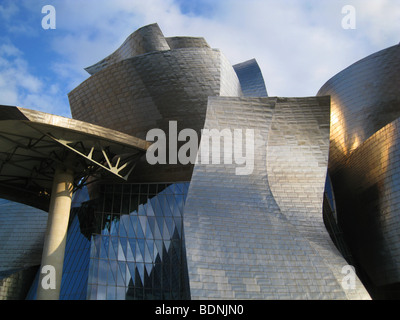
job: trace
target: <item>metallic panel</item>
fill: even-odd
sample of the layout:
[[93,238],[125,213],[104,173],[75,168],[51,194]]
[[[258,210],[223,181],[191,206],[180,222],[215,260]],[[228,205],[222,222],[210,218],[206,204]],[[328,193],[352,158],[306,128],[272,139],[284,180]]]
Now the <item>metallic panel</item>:
[[[232,66],[224,55],[218,50],[212,49],[200,39],[186,38],[167,38],[170,43],[183,48],[152,52],[124,59],[125,55],[118,61],[103,68],[69,93],[69,99],[73,118],[81,120],[116,130],[145,139],[149,130],[157,128],[163,130],[169,138],[169,121],[177,121],[178,132],[183,129],[190,128],[196,130],[199,135],[204,123],[207,106],[208,96],[241,96],[242,92],[239,80]],[[161,165],[149,166],[143,158],[134,171],[132,176],[135,182],[186,181],[190,179],[193,165]]]
[[88,73],[92,75],[117,62],[139,55],[155,51],[169,50],[170,48],[159,27],[156,23],[151,25],[145,26],[132,33],[118,49],[114,53],[97,63],[85,69]]
[[10,270],[24,269],[33,266],[40,265],[43,244],[47,221],[47,213],[41,210],[21,204],[1,199],[0,202],[0,272],[4,272]]
[[[399,217],[400,213],[398,201],[398,162],[397,158],[398,132],[398,118],[400,114],[400,44],[375,53],[353,64],[330,79],[319,91],[317,95],[331,95],[332,110],[331,115],[331,139],[329,169],[336,198],[338,221],[357,264],[374,297],[398,297],[400,281],[399,271]],[[389,289],[380,286],[398,286]]]
[[29,288],[32,281],[39,266],[36,266],[25,269],[18,270],[11,274],[4,274],[0,272],[0,300],[24,300]]
[[200,130],[204,123],[208,97],[222,95],[241,96],[239,81],[232,67],[229,64],[230,72],[226,70],[228,63],[219,51],[207,48],[188,48],[147,54],[124,60],[113,65],[95,74],[69,93],[70,106],[73,118],[116,130],[144,139],[150,129],[158,128],[168,132],[169,121],[178,121],[178,130],[189,128]]
[[337,170],[345,165],[346,157],[362,143],[380,129],[400,116],[400,44],[373,54],[355,63],[342,71],[329,80],[318,92],[319,96],[331,95],[331,106],[332,110],[331,121],[331,142],[329,167],[333,176]]
[[21,204],[0,199],[0,300],[11,300],[24,299],[30,284],[37,268],[41,262],[42,250],[47,222],[47,213],[38,209]]
[[399,183],[400,173],[400,117],[377,132],[354,151],[349,158],[345,169],[336,174],[336,183],[342,187],[336,189],[337,206],[340,213],[340,221],[354,256],[375,286],[383,286],[400,282],[400,187]]
[[190,48],[210,48],[210,47],[204,38],[200,37],[168,37],[170,38],[165,38],[167,42],[171,49]]
[[303,236],[319,243],[326,240],[326,234],[322,218],[322,200],[325,187],[329,151],[330,115],[330,100],[328,96],[318,98],[279,98],[276,104],[271,128],[268,135],[267,158],[267,169],[269,185],[274,197],[282,212]]
[[[275,98],[209,98],[205,129],[253,129],[255,138],[254,169],[250,175],[236,175],[236,164],[196,164],[186,203],[184,226],[190,285],[192,299],[369,299],[369,295],[357,278],[355,290],[346,290],[341,286],[342,268],[347,264],[331,241],[322,222],[322,198],[326,172],[329,135],[329,99],[323,98],[285,99]],[[279,189],[279,180],[288,181],[292,178],[295,185],[287,190]],[[306,170],[303,175],[299,172],[298,165]],[[289,160],[295,153],[298,159]],[[304,201],[311,195],[311,202]],[[274,159],[272,152],[278,152]],[[284,130],[280,137],[279,130]],[[286,162],[280,164],[280,159]]]
[[260,69],[258,64],[255,59],[251,60],[234,65],[233,67],[239,78],[240,83],[242,88],[243,94],[246,97],[269,97],[266,89],[264,80]]

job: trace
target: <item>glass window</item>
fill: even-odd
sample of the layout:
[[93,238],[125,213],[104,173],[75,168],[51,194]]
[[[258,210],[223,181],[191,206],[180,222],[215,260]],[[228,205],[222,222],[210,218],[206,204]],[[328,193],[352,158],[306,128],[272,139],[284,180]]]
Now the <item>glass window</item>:
[[189,288],[188,283],[181,283],[188,280],[182,274],[187,262],[182,250],[183,243],[182,234],[183,225],[182,214],[188,188],[188,183],[181,184],[131,184],[110,186],[101,188],[104,192],[99,200],[102,205],[100,211],[96,212],[98,220],[103,221],[101,235],[92,237],[89,280],[91,293],[87,295],[92,299],[184,299],[189,297],[189,293],[181,288]]

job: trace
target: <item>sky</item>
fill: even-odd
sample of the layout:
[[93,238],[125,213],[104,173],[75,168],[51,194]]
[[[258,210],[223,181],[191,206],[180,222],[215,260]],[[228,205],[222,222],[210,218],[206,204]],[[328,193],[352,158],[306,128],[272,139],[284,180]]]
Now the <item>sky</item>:
[[[0,105],[12,105],[64,116],[71,117],[67,94],[90,76],[83,68],[94,64],[115,51],[131,33],[143,26],[154,23],[158,24],[166,37],[179,36],[189,36],[204,37],[211,47],[221,50],[232,65],[255,58],[260,66],[265,81],[269,96],[294,97],[315,96],[322,85],[333,76],[355,62],[373,53],[400,43],[400,0],[152,0],[0,0]],[[42,20],[48,21],[48,11],[41,12],[46,4],[55,8],[55,29],[42,28]],[[342,11],[344,7],[351,5],[354,11]],[[355,22],[351,28],[343,27],[351,22]]]

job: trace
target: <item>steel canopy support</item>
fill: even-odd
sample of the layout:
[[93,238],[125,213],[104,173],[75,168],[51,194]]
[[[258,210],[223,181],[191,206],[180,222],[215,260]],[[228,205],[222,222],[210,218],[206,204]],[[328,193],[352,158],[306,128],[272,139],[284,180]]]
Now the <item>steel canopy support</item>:
[[[76,144],[80,141],[69,141],[57,138],[50,134],[45,134],[54,141],[60,144],[71,151],[75,152],[79,156],[85,159],[94,165],[126,181],[128,180],[129,176],[133,170],[135,165],[132,166],[127,174],[123,176],[119,173],[128,166],[132,162],[130,161],[126,162],[120,166],[121,157],[118,158],[116,165],[112,165],[110,157],[106,152],[104,148],[98,143],[93,143],[90,150],[89,154],[85,154],[76,148],[71,145]],[[107,166],[102,163],[98,160],[94,159],[93,153],[94,153],[96,147],[101,150],[101,154],[103,155],[103,159],[107,164]]]

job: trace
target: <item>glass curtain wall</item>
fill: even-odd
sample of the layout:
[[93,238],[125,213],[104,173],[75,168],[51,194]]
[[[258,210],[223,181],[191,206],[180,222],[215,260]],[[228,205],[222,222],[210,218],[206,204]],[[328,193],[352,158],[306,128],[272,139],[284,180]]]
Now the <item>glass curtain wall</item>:
[[152,299],[185,299],[189,298],[186,264],[183,239],[183,210],[189,184],[185,183],[169,184],[154,184],[108,185],[102,186],[100,193],[102,202],[99,206],[100,212],[95,213],[102,216],[101,232],[92,235],[87,299],[101,300]]
[[[94,200],[82,201],[79,207],[72,208],[70,225],[68,233],[60,299],[69,300],[87,299],[92,300],[125,300],[190,299],[183,231],[183,211],[189,185],[188,182],[168,184],[108,184],[99,186],[98,197]],[[36,299],[37,278],[28,295],[27,299]],[[81,200],[89,197],[80,195]]]

